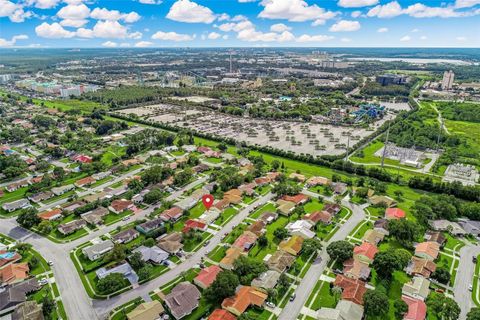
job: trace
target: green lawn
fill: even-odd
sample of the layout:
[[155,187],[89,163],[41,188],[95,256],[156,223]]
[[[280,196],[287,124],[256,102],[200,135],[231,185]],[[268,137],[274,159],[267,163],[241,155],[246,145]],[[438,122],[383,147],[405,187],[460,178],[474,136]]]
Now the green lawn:
[[[336,300],[330,291],[330,283],[323,281],[319,281],[316,285],[310,296],[312,300],[310,301],[311,305],[310,308],[316,311],[323,307],[326,308],[335,308],[336,304]],[[308,304],[308,299],[307,302]]]
[[268,203],[256,210],[249,216],[254,219],[255,219],[259,218],[261,214],[268,211],[269,212],[276,212],[276,208],[274,204],[272,203]]
[[306,213],[310,213],[323,210],[324,204],[317,199],[313,198],[303,206]]
[[238,212],[239,211],[234,208],[230,207],[226,209],[225,209],[217,219],[218,220],[215,220],[214,224],[222,226],[226,224],[232,217],[238,213]]
[[227,248],[221,245],[219,245],[213,249],[208,255],[208,256],[212,261],[219,262],[222,260],[226,253]]

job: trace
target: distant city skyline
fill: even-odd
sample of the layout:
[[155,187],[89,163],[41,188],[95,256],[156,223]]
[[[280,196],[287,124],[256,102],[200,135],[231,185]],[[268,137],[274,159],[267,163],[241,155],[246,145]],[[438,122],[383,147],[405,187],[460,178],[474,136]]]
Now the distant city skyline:
[[136,47],[314,47],[480,47],[480,0],[417,1],[349,0],[192,0],[38,0],[11,1],[0,0],[0,48],[19,47],[105,47],[109,48]]

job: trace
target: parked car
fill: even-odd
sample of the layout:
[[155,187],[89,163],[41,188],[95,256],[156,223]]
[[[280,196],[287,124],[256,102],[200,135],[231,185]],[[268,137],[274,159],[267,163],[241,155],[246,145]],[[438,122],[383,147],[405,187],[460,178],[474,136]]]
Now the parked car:
[[290,301],[294,301],[296,297],[296,295],[294,292],[290,297],[289,301],[290,299]]
[[469,291],[473,291],[473,286],[471,283],[468,288]]
[[266,302],[266,305],[271,308],[275,308],[275,304],[271,302]]

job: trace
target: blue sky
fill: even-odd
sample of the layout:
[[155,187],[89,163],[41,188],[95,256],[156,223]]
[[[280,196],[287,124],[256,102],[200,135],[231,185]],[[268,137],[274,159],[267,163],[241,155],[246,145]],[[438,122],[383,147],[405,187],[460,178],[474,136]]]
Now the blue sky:
[[404,0],[223,0],[20,0],[0,0],[0,47],[228,47],[233,46],[258,47],[262,46],[347,47],[480,47],[480,0]]

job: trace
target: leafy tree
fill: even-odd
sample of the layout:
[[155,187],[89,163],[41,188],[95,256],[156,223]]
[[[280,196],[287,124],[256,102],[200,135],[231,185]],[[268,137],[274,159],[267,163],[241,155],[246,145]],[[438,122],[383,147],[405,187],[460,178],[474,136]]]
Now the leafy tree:
[[364,303],[365,313],[369,316],[376,317],[380,317],[384,316],[388,313],[389,307],[389,303],[388,296],[380,290],[368,290],[364,295],[363,299]]
[[261,235],[258,239],[258,242],[259,246],[263,248],[267,246],[268,244],[268,239],[265,235]]
[[278,170],[281,164],[280,165],[280,161],[276,160],[273,160],[271,163],[271,167],[274,171]]
[[376,272],[379,278],[387,280],[391,279],[393,272],[397,270],[401,269],[401,265],[396,254],[392,251],[384,251],[376,254],[374,259],[372,265]]
[[63,168],[61,167],[55,167],[53,170],[53,175],[57,178],[55,179],[62,180],[63,180],[64,176],[65,176],[65,172]]
[[480,320],[480,308],[476,307],[473,307],[467,314],[467,320]]
[[125,287],[126,283],[126,280],[122,274],[118,273],[113,273],[108,275],[104,278],[98,280],[97,287],[98,291],[102,294],[109,294],[117,291]]
[[396,220],[390,220],[388,225],[389,229],[390,236],[394,237],[397,241],[401,243],[403,246],[410,247],[412,244],[418,237],[420,231],[417,224],[417,223],[403,218]]
[[148,264],[145,264],[143,267],[138,270],[138,276],[140,281],[149,279],[151,274],[152,274],[153,269],[152,265]]
[[404,316],[408,311],[408,306],[403,300],[399,299],[394,302],[395,314],[395,318],[399,320],[401,320],[405,317]]
[[286,238],[288,235],[288,231],[286,229],[282,228],[278,228],[274,230],[274,236],[279,239],[281,240]]
[[145,194],[144,198],[144,202],[148,204],[152,204],[157,202],[161,200],[163,195],[162,191],[158,188],[154,188],[154,189]]
[[238,276],[234,272],[226,270],[219,273],[216,278],[214,282],[204,291],[204,295],[206,299],[212,302],[221,302],[225,298],[231,296],[235,294],[236,287],[240,284]]
[[427,297],[426,303],[430,311],[440,319],[447,320],[457,320],[459,317],[461,311],[457,303],[452,299],[440,293],[433,292]]
[[47,295],[43,297],[42,302],[42,312],[45,318],[49,319],[51,314],[54,310],[56,306],[55,305],[55,301],[49,296]]
[[317,239],[314,238],[310,239],[305,239],[302,245],[302,253],[303,255],[308,257],[312,255],[313,254],[317,253],[318,250],[321,250],[322,246],[321,242]]
[[49,234],[52,230],[53,229],[52,226],[51,222],[47,220],[43,220],[45,221],[40,222],[37,227],[37,230],[41,233],[45,234]]
[[29,229],[37,225],[41,222],[41,218],[37,216],[37,210],[34,208],[25,208],[27,209],[22,209],[19,215],[16,220],[21,226],[27,229]]
[[126,246],[122,244],[115,244],[113,248],[105,257],[105,261],[113,261],[118,262],[123,261],[126,257]]
[[251,281],[263,272],[267,270],[267,268],[264,263],[244,256],[241,256],[235,260],[233,266],[234,264],[234,271],[240,279],[240,283],[247,285],[251,283]]
[[412,256],[410,252],[407,250],[400,248],[395,250],[395,254],[399,261],[400,267],[401,265],[400,269],[404,269],[408,264]]
[[439,267],[432,273],[431,277],[439,282],[444,284],[448,284],[450,280],[451,276],[449,270],[443,267]]
[[339,240],[341,241],[336,241],[329,244],[327,248],[327,252],[332,259],[336,260],[341,263],[353,257],[353,251],[354,247],[350,242],[343,240]]
[[144,246],[149,247],[153,247],[155,244],[155,240],[152,238],[147,238],[143,243]]
[[142,256],[140,252],[134,252],[129,258],[129,262],[131,266],[134,270],[138,270],[145,266],[145,262],[142,260]]

